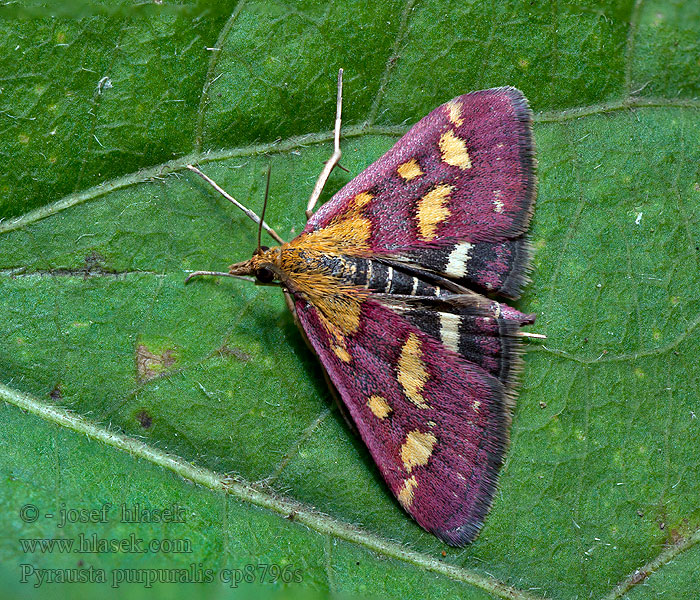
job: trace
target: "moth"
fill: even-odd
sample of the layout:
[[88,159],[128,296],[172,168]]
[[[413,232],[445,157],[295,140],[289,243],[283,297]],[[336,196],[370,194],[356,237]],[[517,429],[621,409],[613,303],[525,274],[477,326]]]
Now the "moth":
[[[342,69],[339,74],[334,154],[324,168],[308,204],[306,228],[293,241],[285,242],[253,212],[247,213],[281,243],[273,248],[259,245],[249,260],[231,265],[228,272],[195,271],[187,278],[203,275],[232,276],[280,286],[303,335],[320,360],[329,380],[368,448],[389,489],[418,524],[450,545],[463,546],[477,537],[492,502],[508,442],[523,337],[545,337],[519,331],[536,320],[498,300],[495,296],[517,299],[528,279],[532,252],[526,236],[536,195],[535,156],[529,106],[521,91],[509,86],[464,94],[438,107],[413,126],[387,153],[352,180],[314,213],[313,209],[329,175],[340,159],[340,118],[342,98]],[[200,170],[187,166],[233,200]]]

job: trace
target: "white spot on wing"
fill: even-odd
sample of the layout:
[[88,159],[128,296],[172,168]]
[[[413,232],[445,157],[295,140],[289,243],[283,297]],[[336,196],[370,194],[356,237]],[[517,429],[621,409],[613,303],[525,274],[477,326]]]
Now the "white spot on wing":
[[393,276],[393,269],[390,265],[388,268],[387,280],[385,288],[385,293],[389,293],[391,288]]
[[470,255],[473,245],[467,242],[463,242],[456,245],[450,254],[448,258],[447,266],[445,268],[445,274],[456,277],[463,277],[466,273],[466,266],[471,257]]
[[458,315],[447,313],[439,313],[440,317],[440,336],[443,343],[446,347],[455,352],[459,353],[459,332],[460,316]]

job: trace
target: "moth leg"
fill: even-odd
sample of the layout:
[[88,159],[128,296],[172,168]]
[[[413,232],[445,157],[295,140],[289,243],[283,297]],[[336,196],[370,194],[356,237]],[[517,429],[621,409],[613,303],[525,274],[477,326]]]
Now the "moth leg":
[[336,388],[314,349],[309,340],[307,335],[299,321],[294,301],[291,295],[287,290],[283,290],[286,303],[301,334],[307,346],[316,357],[321,365],[324,377],[330,393],[338,409],[349,428],[354,434],[359,436],[359,432],[340,397]]
[[[196,167],[188,164],[186,168],[199,176],[212,187],[221,195],[240,209],[252,220],[257,224],[260,225],[261,219],[257,214],[240,203],[222,188],[213,180]],[[280,244],[285,244],[284,240],[266,223],[263,220],[262,226],[268,233],[272,237]]]
[[528,332],[520,331],[516,333],[517,336],[528,339],[547,339],[547,336],[543,334],[532,333]]
[[343,70],[341,67],[338,74],[337,103],[334,136],[334,151],[331,157],[326,163],[316,183],[309,200],[306,211],[307,221],[314,213],[314,208],[333,169],[338,163],[341,157],[340,140],[341,115],[342,103],[342,80]]

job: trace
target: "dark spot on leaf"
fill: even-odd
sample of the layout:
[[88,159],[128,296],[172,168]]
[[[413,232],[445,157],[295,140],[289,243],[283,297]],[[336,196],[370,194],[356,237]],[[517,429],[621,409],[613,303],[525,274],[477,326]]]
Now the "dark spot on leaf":
[[83,266],[75,267],[57,267],[46,270],[34,271],[35,274],[57,277],[72,277],[81,276],[85,279],[108,275],[117,276],[121,274],[110,268],[106,267],[104,257],[96,251],[92,251],[85,256]]
[[102,255],[95,251],[91,251],[85,258],[85,266],[88,271],[92,270],[102,265],[105,259]]
[[114,272],[105,267],[105,258],[99,253],[93,250],[88,254],[86,255],[84,260],[85,266],[83,270],[85,279],[96,276],[102,276],[106,274],[114,274]]
[[251,360],[252,356],[240,348],[233,346],[224,345],[219,349],[219,353],[223,356],[231,356],[242,362],[247,362]]
[[540,400],[539,405],[541,409],[545,409],[547,407],[547,403],[543,401],[541,401]]
[[81,558],[79,561],[78,559],[77,566],[78,568],[82,568],[84,566],[84,562]]
[[143,382],[153,379],[160,376],[170,367],[175,363],[178,357],[175,348],[166,348],[160,349],[155,352],[150,351],[144,344],[139,344],[136,349],[136,363],[139,380]]
[[137,413],[136,418],[139,422],[142,427],[147,429],[151,427],[152,423],[152,418],[150,414],[144,409],[143,409]]
[[54,400],[60,400],[62,397],[61,389],[60,388],[60,384],[56,384],[56,385],[49,394],[50,397]]
[[659,523],[659,527],[661,530],[665,529],[665,521],[664,523],[663,521]]
[[642,510],[636,510],[637,514],[640,518],[644,516],[644,514]]

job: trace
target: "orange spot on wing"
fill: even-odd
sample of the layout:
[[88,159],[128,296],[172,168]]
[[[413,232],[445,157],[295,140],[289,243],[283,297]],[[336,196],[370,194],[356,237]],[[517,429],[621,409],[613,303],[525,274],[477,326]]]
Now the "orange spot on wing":
[[405,509],[408,509],[412,504],[414,496],[414,490],[418,485],[416,477],[412,476],[404,481],[402,488],[398,491],[397,497],[399,501]]
[[373,198],[371,194],[364,192],[360,192],[362,193],[357,194],[353,200],[353,204],[355,208],[362,208],[371,202]]
[[367,399],[367,404],[372,412],[377,418],[382,419],[386,418],[392,410],[386,399],[381,396],[376,395],[372,395]]
[[352,358],[345,345],[333,345],[332,349],[336,356],[342,361],[348,363],[352,362]]
[[419,234],[420,238],[424,240],[433,240],[436,236],[437,230],[437,226],[448,218],[452,214],[447,206],[449,194],[454,188],[449,185],[440,185],[430,191],[418,201],[416,215]]
[[420,408],[429,408],[429,406],[423,397],[421,393],[428,380],[429,376],[422,359],[421,343],[417,335],[410,333],[401,350],[397,367],[397,378],[403,389],[405,394],[410,401]]
[[401,448],[401,458],[406,471],[410,473],[413,468],[423,466],[428,463],[429,459],[432,454],[433,448],[437,440],[436,436],[431,433],[423,433],[417,429],[408,433],[404,442]]
[[462,107],[458,102],[451,101],[447,103],[447,107],[449,112],[448,117],[451,123],[458,127],[462,125],[464,121],[461,115],[461,111]]
[[414,159],[412,159],[404,163],[403,163],[397,167],[397,171],[398,175],[407,181],[411,181],[411,180],[424,174],[420,167],[419,163]]
[[467,169],[472,167],[471,160],[464,140],[456,136],[452,130],[448,130],[440,136],[439,145],[443,160],[449,165],[456,166],[462,169]]

